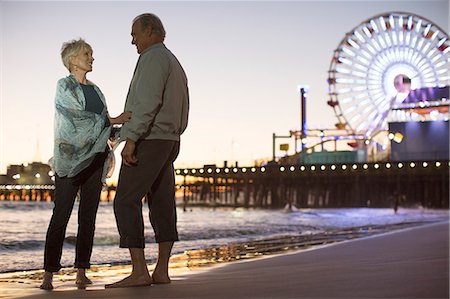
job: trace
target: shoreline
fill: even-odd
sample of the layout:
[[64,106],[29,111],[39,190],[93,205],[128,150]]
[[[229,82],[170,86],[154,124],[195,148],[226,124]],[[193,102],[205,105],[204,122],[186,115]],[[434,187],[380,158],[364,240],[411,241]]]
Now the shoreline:
[[[367,227],[354,228],[351,233],[345,230],[335,231],[333,235],[328,232],[322,235],[317,235],[313,238],[303,238],[302,242],[292,236],[288,236],[291,240],[291,244],[286,244],[286,238],[274,238],[221,246],[211,248],[187,251],[183,254],[176,254],[172,256],[170,266],[170,274],[176,282],[181,277],[189,277],[193,274],[199,274],[223,267],[244,262],[252,262],[274,257],[284,256],[318,250],[349,242],[374,238],[381,236],[399,233],[423,227],[448,223],[448,221],[440,222],[419,222]],[[15,298],[42,293],[49,294],[39,289],[39,286],[42,278],[43,270],[32,270],[28,271],[21,271],[0,273],[0,287],[1,293],[0,298]],[[129,274],[132,268],[129,264],[104,264],[92,266],[87,275],[94,281],[94,285],[88,286],[87,290],[102,290],[105,284],[114,281]],[[63,268],[54,278],[55,292],[61,294],[61,292],[77,290],[75,283],[75,270],[71,268]],[[149,264],[148,267],[150,271],[154,268],[154,264]]]
[[[233,242],[210,247],[189,249],[183,252],[173,252],[171,258],[171,262],[172,268],[179,268],[179,263],[189,263],[188,267],[202,267],[224,262],[230,262],[243,259],[276,254],[281,252],[297,250],[303,250],[329,244],[381,234],[408,228],[440,222],[445,220],[428,220],[424,221],[412,221],[389,224],[378,224],[353,227],[348,227],[339,229],[335,228],[321,232],[306,234],[280,234],[255,238],[250,240]],[[130,260],[122,262],[109,262],[91,265],[92,268],[97,268],[117,266],[128,266],[131,262]],[[30,268],[32,269],[22,269],[0,272],[0,283],[2,275],[18,273],[36,272],[43,269]],[[60,272],[66,273],[75,272],[72,267],[67,266],[63,266]],[[147,264],[150,266],[157,261],[155,259],[147,259]],[[207,263],[201,261],[207,259]]]

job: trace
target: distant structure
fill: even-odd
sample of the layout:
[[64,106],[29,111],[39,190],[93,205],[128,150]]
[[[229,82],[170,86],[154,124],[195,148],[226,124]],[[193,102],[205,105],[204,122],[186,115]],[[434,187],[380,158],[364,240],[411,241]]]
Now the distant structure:
[[[330,97],[327,103],[334,111],[338,121],[334,128],[309,128],[305,132],[306,121],[302,112],[301,130],[290,132],[289,136],[273,136],[275,157],[275,138],[295,138],[295,153],[278,159],[278,163],[285,164],[338,163],[449,159],[449,121],[450,43],[448,35],[438,26],[426,18],[413,14],[401,12],[392,12],[378,15],[364,21],[346,34],[335,51],[331,61],[328,80]],[[334,143],[334,151],[325,150],[324,143]],[[301,140],[301,149],[297,150],[297,139]],[[302,111],[306,102],[302,94]],[[281,144],[280,148],[286,149],[286,144]],[[338,150],[338,144],[345,146]]]
[[0,175],[0,200],[20,200],[43,201],[52,200],[54,191],[54,174],[49,165],[38,162],[34,162],[32,163],[26,163],[19,165],[10,165],[8,166],[6,175]]
[[[253,166],[219,167],[210,164],[200,168],[177,169],[177,174],[184,177],[179,190],[183,192],[185,206],[194,205],[246,207],[297,208],[376,207],[393,207],[396,212],[399,206],[438,208],[449,209],[449,95],[450,43],[448,35],[431,21],[414,14],[399,12],[393,12],[378,15],[366,20],[347,33],[334,52],[330,65],[328,81],[330,98],[326,103],[333,109],[338,120],[334,128],[309,128],[306,121],[307,85],[302,85],[298,88],[301,105],[300,130],[291,130],[288,135],[272,135],[273,145],[272,161]],[[294,141],[294,153],[289,152],[289,143],[283,142],[278,146],[286,155],[277,157],[276,148],[278,139]]]

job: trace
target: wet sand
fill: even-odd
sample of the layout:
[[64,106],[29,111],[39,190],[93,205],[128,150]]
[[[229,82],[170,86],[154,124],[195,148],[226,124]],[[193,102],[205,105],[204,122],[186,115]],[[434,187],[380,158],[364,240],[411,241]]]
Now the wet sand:
[[116,281],[126,276],[130,270],[129,266],[105,266],[93,268],[93,272],[88,274],[96,283],[84,290],[77,289],[74,283],[74,272],[69,271],[56,277],[55,290],[51,292],[38,290],[39,281],[42,271],[21,273],[26,279],[17,279],[21,274],[16,272],[16,279],[7,274],[0,274],[0,298],[187,298],[449,298],[449,222],[420,226],[354,240],[346,241],[311,249],[221,264],[211,267],[170,269],[173,282],[169,285],[154,285],[147,287],[120,289],[104,289],[104,284]]

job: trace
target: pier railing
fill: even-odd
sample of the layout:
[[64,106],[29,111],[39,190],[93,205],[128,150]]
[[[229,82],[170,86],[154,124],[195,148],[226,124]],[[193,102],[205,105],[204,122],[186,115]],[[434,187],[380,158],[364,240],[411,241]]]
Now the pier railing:
[[218,167],[211,165],[200,168],[188,168],[176,169],[176,174],[182,177],[182,182],[177,186],[183,197],[183,202],[186,207],[196,205],[246,207],[279,208],[290,206],[294,206],[298,208],[313,207],[392,207],[395,203],[405,206],[421,206],[429,208],[449,208],[449,161],[440,161],[416,161],[360,163],[296,165],[284,165],[270,164],[265,166],[237,167]]

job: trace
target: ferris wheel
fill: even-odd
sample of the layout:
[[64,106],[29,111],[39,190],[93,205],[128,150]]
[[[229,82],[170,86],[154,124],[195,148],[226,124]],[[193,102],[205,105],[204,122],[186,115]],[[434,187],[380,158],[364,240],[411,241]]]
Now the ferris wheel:
[[369,137],[372,133],[387,128],[387,117],[391,109],[398,101],[398,95],[401,91],[395,81],[408,80],[411,89],[448,86],[450,81],[450,44],[448,35],[435,24],[425,18],[413,14],[400,12],[393,12],[375,16],[365,21],[347,33],[336,49],[330,65],[328,82],[330,99],[328,103],[334,110],[340,126],[352,134],[363,134]]

